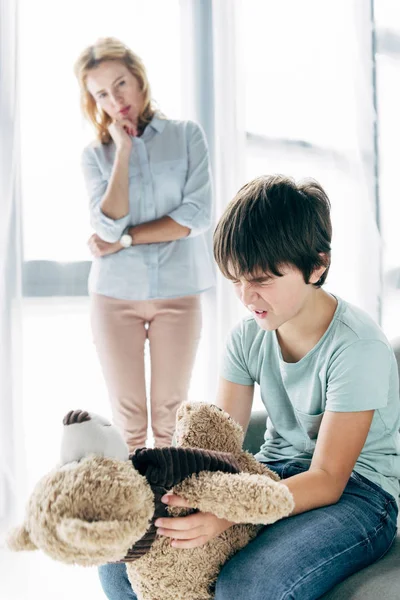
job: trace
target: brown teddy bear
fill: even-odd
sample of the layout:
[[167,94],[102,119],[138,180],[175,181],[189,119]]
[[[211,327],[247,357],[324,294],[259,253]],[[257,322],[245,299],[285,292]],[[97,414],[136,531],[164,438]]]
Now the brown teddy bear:
[[[39,548],[55,560],[87,566],[124,561],[133,588],[139,600],[208,600],[213,598],[215,582],[220,569],[227,560],[256,536],[261,524],[270,524],[291,513],[294,506],[293,499],[287,487],[279,482],[279,477],[257,461],[252,455],[242,450],[243,430],[225,411],[203,402],[182,405],[177,414],[176,447],[137,450],[131,457],[117,429],[103,418],[83,411],[71,411],[65,418],[60,465],[39,481],[29,499],[24,525],[12,531],[7,542],[12,550],[33,550]],[[187,509],[169,508],[159,501],[167,490],[186,498],[194,509],[211,513],[237,523],[201,547],[193,549],[178,549],[171,547],[170,539],[157,535],[154,522],[159,516],[187,514]]]

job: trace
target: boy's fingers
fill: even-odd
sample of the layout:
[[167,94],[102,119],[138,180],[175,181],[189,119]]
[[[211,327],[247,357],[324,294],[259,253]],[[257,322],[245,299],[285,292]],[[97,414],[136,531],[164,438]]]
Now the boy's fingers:
[[180,517],[174,517],[160,518],[155,521],[155,527],[161,527],[167,529],[176,530],[180,531],[192,529],[203,526],[199,520],[199,512],[191,515]]
[[183,507],[187,508],[191,508],[188,501],[181,497],[173,494],[165,494],[161,499],[162,502],[171,506]]
[[157,531],[158,534],[165,537],[169,537],[174,539],[185,540],[190,540],[195,539],[201,536],[204,532],[199,528],[178,531],[173,529],[159,528]]

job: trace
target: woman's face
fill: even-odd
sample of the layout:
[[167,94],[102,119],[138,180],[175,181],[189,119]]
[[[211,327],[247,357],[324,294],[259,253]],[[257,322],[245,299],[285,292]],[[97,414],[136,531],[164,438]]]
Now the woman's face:
[[89,71],[87,78],[87,89],[93,97],[100,108],[115,121],[119,121],[126,118],[136,125],[143,103],[143,96],[136,78],[122,62],[110,60],[102,62],[95,68]]

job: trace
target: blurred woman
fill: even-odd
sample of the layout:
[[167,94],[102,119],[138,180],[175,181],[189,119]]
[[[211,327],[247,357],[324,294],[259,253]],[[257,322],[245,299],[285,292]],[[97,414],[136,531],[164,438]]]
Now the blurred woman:
[[145,340],[149,339],[151,370],[150,400],[152,429],[156,446],[170,445],[174,429],[176,409],[186,398],[201,330],[200,294],[214,284],[211,256],[204,234],[211,226],[212,204],[211,181],[207,146],[202,129],[195,122],[166,119],[154,106],[145,69],[141,59],[122,43],[114,38],[103,38],[84,50],[76,62],[75,72],[80,85],[82,111],[95,129],[97,140],[83,150],[82,164],[90,201],[91,223],[95,232],[88,242],[94,258],[89,279],[92,330],[97,351],[110,396],[114,421],[122,429],[131,450],[146,445],[148,424],[144,354]]

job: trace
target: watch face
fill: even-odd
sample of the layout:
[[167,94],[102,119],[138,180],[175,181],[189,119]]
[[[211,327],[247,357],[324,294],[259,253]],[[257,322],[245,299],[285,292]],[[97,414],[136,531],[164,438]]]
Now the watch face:
[[132,244],[132,238],[129,234],[125,234],[121,237],[120,241],[121,245],[125,248],[127,248],[131,246]]

